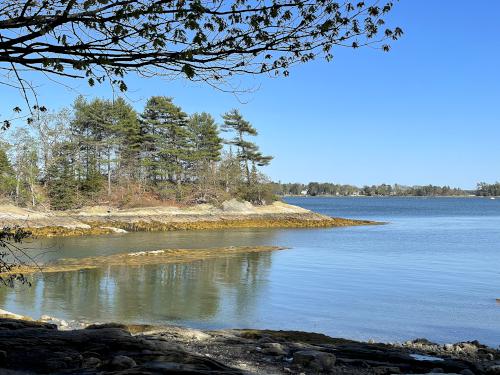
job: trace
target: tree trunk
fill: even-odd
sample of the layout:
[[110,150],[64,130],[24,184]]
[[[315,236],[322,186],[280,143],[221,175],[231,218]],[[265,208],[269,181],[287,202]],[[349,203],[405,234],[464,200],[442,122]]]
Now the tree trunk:
[[30,183],[30,188],[32,199],[32,207],[35,207],[36,202],[35,200],[35,196],[34,187],[32,183]]
[[20,177],[18,173],[16,176],[16,203],[19,203],[20,185]]
[[108,196],[111,196],[111,169],[109,163],[108,164],[108,171],[107,175],[108,179],[107,177],[108,183]]
[[111,196],[111,152],[108,148],[108,152],[107,171],[108,189],[108,197]]
[[249,168],[248,159],[245,159],[245,164],[247,180],[247,185],[249,185],[250,187],[251,183],[250,170]]
[[239,136],[240,144],[243,146],[240,146],[241,150],[241,154],[244,159],[245,168],[247,181],[247,185],[250,186],[250,171],[248,163],[248,159],[246,154],[246,150],[244,146],[243,145],[243,136],[241,131],[239,132]]

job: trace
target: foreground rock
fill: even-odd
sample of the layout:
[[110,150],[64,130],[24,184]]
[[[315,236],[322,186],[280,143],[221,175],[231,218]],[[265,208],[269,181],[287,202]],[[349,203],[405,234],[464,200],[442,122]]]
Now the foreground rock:
[[35,235],[46,236],[81,235],[88,234],[121,233],[128,231],[157,231],[201,229],[240,228],[317,227],[329,227],[376,224],[370,221],[355,220],[327,217],[299,207],[278,202],[265,206],[254,206],[247,202],[239,202],[234,200],[223,203],[221,208],[206,204],[187,207],[152,207],[121,210],[116,208],[99,206],[76,210],[59,212],[53,211],[42,212],[19,208],[11,205],[0,205],[0,226],[19,226],[30,229]]
[[147,336],[134,336],[121,325],[112,325],[90,326],[84,330],[60,331],[52,324],[2,319],[0,323],[0,373],[5,375],[8,371],[18,374],[124,374],[162,374],[167,373],[190,374],[241,374],[242,371],[231,368],[208,357],[192,354],[161,337]]
[[114,324],[100,325],[90,325],[85,329],[69,331],[59,331],[54,324],[0,318],[0,374],[124,374],[148,375],[165,374],[380,374],[419,373],[496,374],[500,366],[500,353],[475,342],[441,346],[424,340],[418,340],[400,345],[371,344],[332,338],[318,334],[298,332],[241,330],[203,331],[177,327],[161,327],[138,325],[127,326]]

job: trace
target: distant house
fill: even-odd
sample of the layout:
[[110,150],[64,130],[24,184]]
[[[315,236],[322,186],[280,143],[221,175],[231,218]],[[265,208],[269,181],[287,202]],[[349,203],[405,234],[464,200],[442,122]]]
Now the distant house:
[[308,190],[303,190],[299,193],[302,195],[307,195],[308,194]]

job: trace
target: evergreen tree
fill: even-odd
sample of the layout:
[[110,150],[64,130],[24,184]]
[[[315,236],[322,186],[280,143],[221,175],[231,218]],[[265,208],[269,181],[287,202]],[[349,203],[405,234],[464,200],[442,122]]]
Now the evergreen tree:
[[129,179],[139,178],[140,172],[140,163],[139,163],[141,147],[141,130],[139,120],[137,114],[134,109],[121,98],[118,98],[113,104],[112,110],[114,122],[114,130],[118,139],[118,163],[117,167],[122,175]]
[[195,154],[195,158],[201,160],[209,162],[215,162],[221,160],[222,139],[220,138],[218,128],[213,117],[209,113],[202,112],[201,114],[196,113],[191,116],[189,122],[189,127],[192,137]]
[[257,130],[247,121],[243,117],[238,110],[235,109],[223,115],[224,123],[221,130],[235,133],[235,137],[227,142],[228,144],[235,145],[238,149],[237,155],[239,159],[243,164],[245,171],[247,184],[251,185],[251,179],[250,162],[259,166],[268,165],[273,158],[270,156],[265,156],[260,153],[258,146],[254,143],[246,140],[245,136],[257,136],[258,134]]
[[193,174],[193,180],[197,183],[194,190],[196,202],[207,202],[217,196],[216,192],[218,187],[216,168],[216,163],[221,160],[221,151],[223,147],[222,140],[219,135],[219,131],[214,119],[210,114],[204,112],[199,114],[195,113],[189,118],[189,128],[193,150],[191,155],[192,165],[190,172]]
[[68,143],[58,145],[53,151],[55,162],[51,164],[47,172],[49,177],[48,181],[47,192],[50,200],[51,208],[57,210],[62,210],[74,208],[78,205],[78,185],[75,176],[73,155],[74,151],[72,145]]
[[203,112],[189,116],[167,96],[150,97],[140,117],[122,97],[115,100],[76,98],[72,110],[51,114],[43,113],[31,126],[31,131],[21,130],[13,134],[12,167],[4,151],[0,156],[0,194],[14,196],[19,204],[37,204],[45,191],[54,209],[67,209],[83,204],[140,204],[142,196],[154,204],[155,200],[176,199],[186,203],[201,202],[220,202],[233,196],[256,202],[268,201],[264,185],[270,185],[258,170],[258,166],[266,165],[272,157],[263,156],[255,143],[248,141],[246,137],[257,135],[257,131],[235,109],[224,116],[224,130],[233,132],[234,136],[228,143],[229,149],[222,158],[223,143],[217,124],[210,114]]
[[0,148],[0,194],[9,196],[13,194],[15,190],[15,173],[13,168],[8,158],[6,151],[2,148]]
[[89,194],[96,193],[102,188],[102,182],[101,169],[103,164],[108,166],[108,173],[110,172],[111,154],[111,145],[113,141],[113,137],[112,110],[110,102],[102,99],[94,99],[89,103],[81,96],[75,100],[74,106],[74,118],[71,124],[71,131],[73,140],[76,144],[79,155],[78,177],[82,186]]
[[192,161],[192,152],[188,127],[188,115],[179,107],[174,105],[171,98],[156,96],[150,98],[147,103],[144,111],[141,116],[141,120],[145,166],[148,168],[150,177],[154,182],[167,180],[180,184],[182,180],[182,175],[186,164]]

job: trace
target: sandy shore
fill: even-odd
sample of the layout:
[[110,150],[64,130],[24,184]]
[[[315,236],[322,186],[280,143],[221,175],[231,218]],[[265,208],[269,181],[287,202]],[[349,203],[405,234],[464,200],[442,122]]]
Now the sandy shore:
[[58,236],[113,233],[123,231],[157,231],[203,229],[246,228],[296,228],[333,227],[377,224],[371,221],[355,220],[329,217],[295,206],[280,202],[265,206],[254,206],[247,202],[239,202],[234,200],[223,203],[222,208],[206,204],[187,207],[154,207],[130,209],[123,210],[104,206],[89,207],[78,210],[64,211],[40,211],[30,210],[9,205],[0,205],[0,226],[18,226],[28,229],[36,236]]

